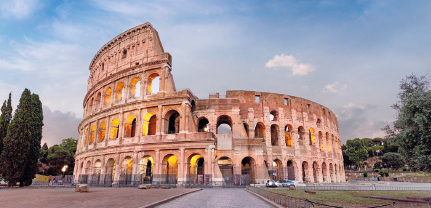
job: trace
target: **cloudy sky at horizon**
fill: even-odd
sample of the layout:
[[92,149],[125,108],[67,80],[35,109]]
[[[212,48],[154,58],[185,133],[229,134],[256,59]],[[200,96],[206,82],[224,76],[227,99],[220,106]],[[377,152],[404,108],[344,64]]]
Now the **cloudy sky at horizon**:
[[42,139],[50,146],[70,137],[78,138],[77,126],[82,118],[83,108],[82,103],[85,95],[89,73],[88,67],[95,53],[106,43],[117,35],[137,25],[150,22],[158,32],[165,50],[173,56],[173,73],[177,88],[190,88],[198,97],[206,98],[209,92],[219,92],[224,95],[226,90],[247,90],[287,94],[312,100],[329,108],[337,115],[343,143],[348,139],[385,136],[380,129],[394,120],[395,113],[390,106],[397,101],[400,81],[410,74],[421,76],[430,72],[431,32],[431,1],[425,1],[328,1],[185,1],[130,1],[94,0],[90,1],[18,0],[2,0],[0,7],[0,101],[7,99],[8,93],[12,91],[14,110],[25,87],[39,95],[44,105],[45,124]]

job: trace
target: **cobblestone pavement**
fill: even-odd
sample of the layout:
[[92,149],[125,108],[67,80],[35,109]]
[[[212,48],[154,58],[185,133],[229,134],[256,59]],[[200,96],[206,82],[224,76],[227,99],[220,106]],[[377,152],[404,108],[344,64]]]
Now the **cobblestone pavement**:
[[167,203],[161,205],[157,208],[177,208],[179,207],[198,208],[205,207],[203,208],[218,207],[248,207],[258,207],[260,208],[273,207],[252,194],[249,193],[243,190],[245,189],[231,188],[209,188],[203,190],[192,193],[173,200]]

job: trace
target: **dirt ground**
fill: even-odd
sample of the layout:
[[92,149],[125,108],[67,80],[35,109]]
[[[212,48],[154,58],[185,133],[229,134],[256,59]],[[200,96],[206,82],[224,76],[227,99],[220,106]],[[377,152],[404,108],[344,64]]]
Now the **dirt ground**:
[[195,189],[183,189],[179,188],[167,189],[156,189],[142,190],[135,188],[94,188],[90,187],[90,192],[84,193],[75,193],[73,188],[31,188],[0,189],[0,207],[9,208],[24,208],[29,207],[33,208],[42,207],[46,208],[69,207],[141,207],[179,194],[197,190]]

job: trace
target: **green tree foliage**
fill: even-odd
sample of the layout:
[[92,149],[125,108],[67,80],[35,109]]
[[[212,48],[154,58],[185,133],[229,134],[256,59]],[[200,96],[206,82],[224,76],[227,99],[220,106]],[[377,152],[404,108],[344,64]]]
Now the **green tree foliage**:
[[346,145],[347,145],[346,154],[351,162],[359,167],[360,167],[361,163],[368,158],[368,153],[364,144],[363,140],[359,139],[360,138],[356,138],[353,140],[347,140]]
[[32,103],[31,94],[29,90],[25,89],[21,96],[20,100],[12,120],[8,127],[7,134],[3,142],[4,146],[4,150],[1,155],[1,165],[3,168],[3,175],[8,182],[8,186],[12,186],[19,182],[20,182],[20,187],[24,185],[22,178],[23,174],[24,175],[27,163],[27,157],[30,150],[32,136],[31,132],[32,128]]
[[374,163],[374,165],[373,169],[381,169],[383,164],[382,163],[381,161],[378,161]]
[[378,156],[378,151],[381,151],[379,152],[383,151],[384,147],[385,146],[370,146],[372,147],[367,147],[367,150],[370,157],[377,156]]
[[63,139],[61,144],[59,145],[55,145],[49,148],[47,152],[48,152],[47,161],[49,164],[48,174],[51,175],[58,175],[62,174],[61,170],[64,165],[68,165],[68,168],[66,174],[72,175],[73,174],[74,166],[74,161],[75,163],[74,157],[76,150],[77,144],[77,140],[72,138],[67,138],[69,139]]
[[388,152],[390,153],[385,153],[383,157],[381,157],[382,162],[386,164],[387,167],[393,167],[398,168],[404,165],[405,163],[405,162],[401,155],[398,153]]
[[39,161],[42,163],[47,163],[48,152],[48,148],[49,149],[47,144],[46,141],[42,147],[41,146]]
[[[3,150],[3,141],[7,134],[7,129],[10,122],[12,118],[12,113],[11,98],[11,94],[10,92],[8,100],[4,102],[1,108],[0,125],[0,156]],[[0,173],[2,173],[1,166],[0,167]]]
[[22,178],[26,185],[31,185],[32,180],[38,172],[38,159],[40,154],[42,134],[43,120],[43,115],[42,104],[37,94],[31,94],[32,110],[32,119],[31,138],[30,142],[31,142],[30,148],[27,157],[27,164],[26,169]]
[[398,113],[396,120],[393,124],[393,127],[387,126],[383,129],[388,133],[386,137],[391,139],[400,146],[398,151],[406,158],[408,158],[407,162],[412,170],[418,170],[431,171],[431,92],[429,89],[429,82],[427,81],[425,75],[419,78],[414,75],[411,75],[402,80],[400,86],[400,92],[398,93],[399,101],[392,106]]

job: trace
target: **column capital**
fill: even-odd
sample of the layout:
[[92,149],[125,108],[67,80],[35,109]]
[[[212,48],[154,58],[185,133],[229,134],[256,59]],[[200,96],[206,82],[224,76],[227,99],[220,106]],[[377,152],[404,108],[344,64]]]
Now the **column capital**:
[[178,149],[182,152],[184,152],[186,148],[185,147],[181,147]]
[[164,106],[161,105],[159,105],[158,108],[160,109]]
[[156,149],[154,150],[156,153],[160,153],[160,149]]

